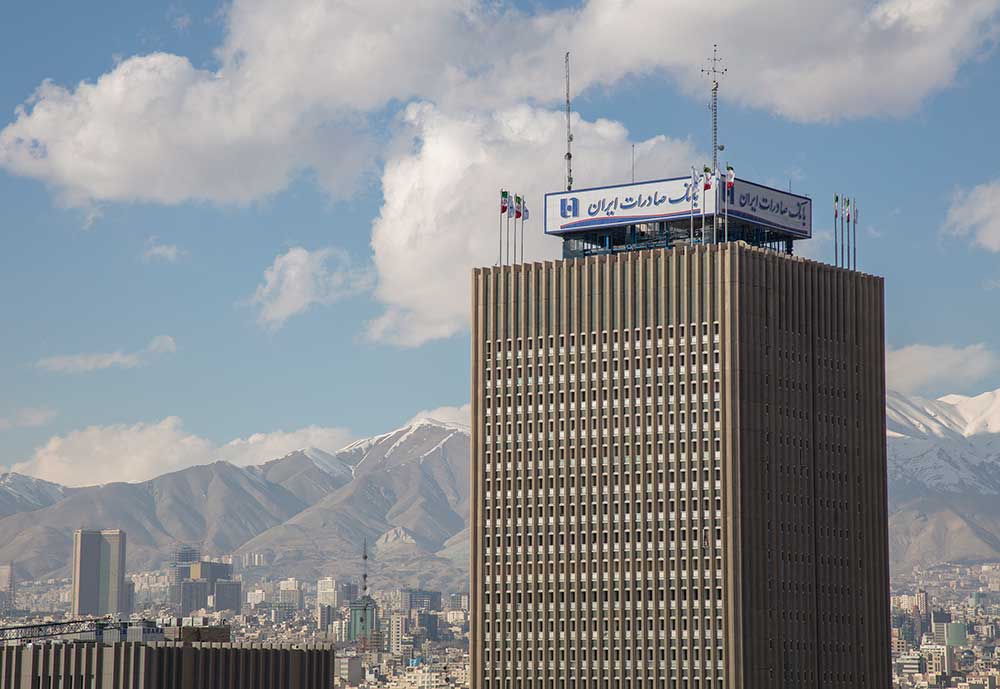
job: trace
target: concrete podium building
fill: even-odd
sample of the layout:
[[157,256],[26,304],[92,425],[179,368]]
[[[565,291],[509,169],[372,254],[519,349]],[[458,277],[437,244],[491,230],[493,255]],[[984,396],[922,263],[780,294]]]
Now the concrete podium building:
[[[733,232],[741,241],[711,243],[688,233],[688,220],[658,220],[650,225],[598,226],[564,244],[565,260],[477,269],[473,272],[472,355],[471,686],[475,689],[640,689],[771,689],[776,687],[889,688],[890,681],[885,423],[883,282],[880,278],[790,255],[796,234],[783,234],[779,217],[754,217],[748,208]],[[579,192],[584,197],[561,206],[570,212],[597,205]]]

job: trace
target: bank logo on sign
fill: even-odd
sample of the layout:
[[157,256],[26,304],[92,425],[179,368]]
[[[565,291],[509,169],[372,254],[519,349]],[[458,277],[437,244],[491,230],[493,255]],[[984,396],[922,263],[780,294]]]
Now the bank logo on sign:
[[578,217],[579,215],[579,200],[575,197],[570,198],[564,198],[560,200],[560,213],[563,218]]

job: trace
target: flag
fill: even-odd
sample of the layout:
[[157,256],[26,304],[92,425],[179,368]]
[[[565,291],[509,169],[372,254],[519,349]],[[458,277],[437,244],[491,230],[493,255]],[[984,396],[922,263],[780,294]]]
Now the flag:
[[735,182],[735,172],[733,166],[727,166],[727,189],[733,189]]
[[513,217],[515,212],[515,206],[513,201],[508,194],[508,200],[506,210],[508,218]]
[[854,221],[856,225],[859,221],[859,211],[856,199],[855,198],[854,205]]
[[515,196],[515,219],[522,217],[522,198],[519,196]]
[[523,205],[523,215],[522,217],[523,221],[527,221],[529,218],[529,210],[525,202]]
[[508,192],[505,190],[501,190],[500,209],[500,214],[503,215],[507,213],[508,207]]
[[689,188],[692,205],[696,194],[696,190],[699,182],[699,177],[696,170],[692,165],[691,172],[691,177],[690,188]]
[[707,191],[712,188],[712,173],[709,167],[705,165],[704,169],[703,180],[703,190]]
[[850,199],[845,199],[845,212],[846,222],[849,224],[851,221],[851,203]]
[[835,218],[836,220],[839,216],[839,206],[840,202],[839,199],[839,195],[835,194],[834,208],[835,214]]

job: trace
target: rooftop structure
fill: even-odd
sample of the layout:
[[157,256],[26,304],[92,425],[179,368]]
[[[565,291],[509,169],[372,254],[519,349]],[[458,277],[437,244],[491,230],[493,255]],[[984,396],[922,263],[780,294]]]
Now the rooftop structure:
[[544,198],[544,231],[563,239],[563,259],[633,250],[740,241],[753,246],[792,254],[794,241],[812,238],[812,200],[808,197],[776,189],[742,179],[716,180],[706,189],[705,175],[688,176],[549,193]]

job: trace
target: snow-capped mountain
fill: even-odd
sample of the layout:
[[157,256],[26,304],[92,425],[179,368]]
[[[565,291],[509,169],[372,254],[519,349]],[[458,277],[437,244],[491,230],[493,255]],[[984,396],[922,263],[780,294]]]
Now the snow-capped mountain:
[[366,539],[375,556],[370,563],[373,578],[381,577],[385,585],[437,585],[443,588],[462,587],[468,569],[464,546],[468,515],[469,439],[467,428],[424,419],[390,432],[356,442],[335,453],[307,447],[257,466],[241,467],[223,461],[188,468],[139,483],[116,483],[72,489],[18,474],[0,474],[0,561],[14,560],[21,579],[66,574],[70,563],[73,531],[78,528],[122,528],[127,532],[129,568],[150,569],[167,561],[176,542],[197,543],[208,556],[251,550],[265,553],[276,572],[311,577],[321,573],[352,576],[360,572],[362,544]]
[[303,576],[323,570],[333,575],[350,576],[360,573],[362,543],[366,540],[375,557],[370,562],[372,577],[394,582],[462,588],[469,567],[463,546],[469,514],[469,429],[459,425],[424,419],[384,434],[358,441],[325,458],[339,473],[345,464],[353,470],[351,479],[281,525],[275,526],[246,543],[240,550],[267,553],[274,566]]
[[72,490],[60,485],[29,476],[12,472],[0,473],[0,516],[29,511],[49,506],[62,499]]
[[999,390],[972,397],[949,395],[932,400],[889,392],[887,403],[887,433],[890,510],[890,547],[894,565],[901,566],[960,560],[1000,559],[1000,399]]
[[[122,527],[129,533],[129,565],[140,570],[162,564],[177,541],[199,543],[206,555],[261,551],[276,574],[354,576],[361,571],[360,551],[365,540],[374,555],[370,573],[386,585],[462,586],[468,571],[469,431],[465,426],[425,419],[349,445],[334,453],[307,447],[257,466],[241,467],[224,462],[189,468],[140,483],[69,488],[14,473],[0,474],[0,561],[14,559],[22,577],[48,576],[67,572],[74,528]],[[972,397],[949,395],[933,400],[890,393],[886,402],[891,556],[896,567],[960,560],[1000,559],[1000,390]]]
[[890,391],[887,401],[888,469],[890,482],[897,491],[912,488],[922,491],[927,489],[952,493],[994,495],[1000,494],[1000,390],[973,397],[950,395],[934,400],[906,396]]

